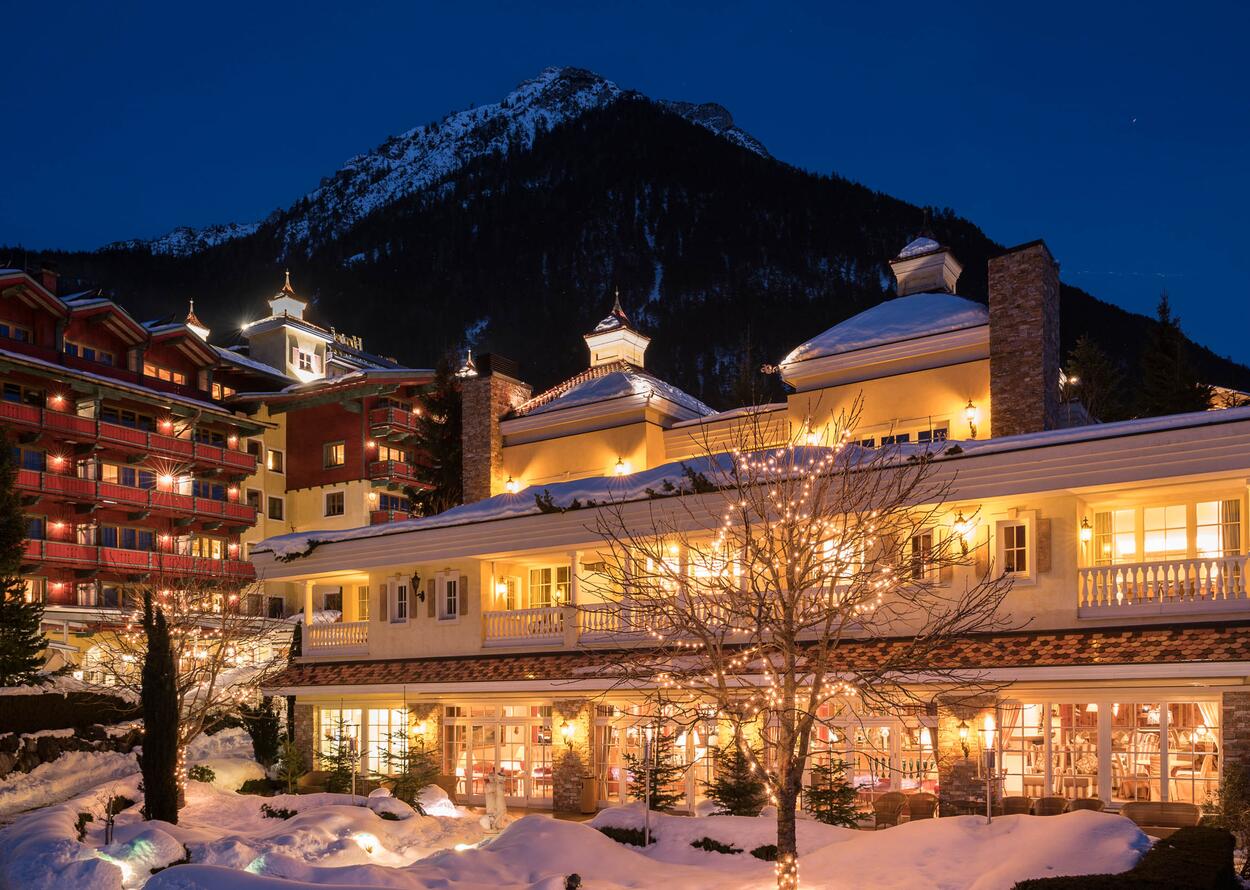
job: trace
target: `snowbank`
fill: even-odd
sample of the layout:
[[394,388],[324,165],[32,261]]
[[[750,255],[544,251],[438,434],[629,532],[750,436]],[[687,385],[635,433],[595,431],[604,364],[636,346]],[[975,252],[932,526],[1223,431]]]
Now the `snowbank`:
[[53,762],[42,764],[29,773],[12,773],[0,782],[0,819],[53,802],[61,801],[113,779],[122,778],[137,773],[138,765],[134,753],[106,752],[67,752]]

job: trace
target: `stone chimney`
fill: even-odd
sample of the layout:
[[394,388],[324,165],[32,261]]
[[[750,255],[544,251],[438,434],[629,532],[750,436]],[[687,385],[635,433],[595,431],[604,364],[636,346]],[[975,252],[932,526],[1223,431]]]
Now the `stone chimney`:
[[505,483],[503,476],[501,418],[530,397],[532,391],[530,386],[519,380],[516,362],[499,355],[483,354],[476,359],[474,374],[461,377],[462,418],[462,479],[464,504],[476,502],[503,492]]
[[1010,249],[988,262],[990,338],[991,433],[995,437],[1036,432],[1057,427],[1059,414],[1060,336],[1060,306],[1059,267],[1044,242],[1037,240]]
[[54,296],[58,294],[59,280],[59,275],[55,266],[50,263],[42,263],[40,271],[40,284]]

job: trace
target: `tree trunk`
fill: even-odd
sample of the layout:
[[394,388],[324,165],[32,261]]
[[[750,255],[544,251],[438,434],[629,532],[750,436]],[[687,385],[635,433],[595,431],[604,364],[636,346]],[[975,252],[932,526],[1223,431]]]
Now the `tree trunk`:
[[797,798],[799,790],[797,782],[790,781],[788,776],[782,783],[777,800],[777,849],[776,876],[778,890],[793,890],[798,887],[796,819]]
[[144,627],[146,638],[146,650],[142,672],[141,702],[144,725],[142,753],[139,757],[143,780],[144,800],[143,814],[146,820],[161,820],[176,824],[178,820],[179,790],[178,774],[179,762],[179,709],[176,684],[176,667],[166,619],[162,610],[153,611],[150,592],[144,592]]

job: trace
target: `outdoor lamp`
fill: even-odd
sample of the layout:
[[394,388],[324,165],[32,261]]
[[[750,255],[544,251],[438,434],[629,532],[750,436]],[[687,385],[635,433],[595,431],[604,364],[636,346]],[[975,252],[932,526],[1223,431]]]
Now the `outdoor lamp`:
[[417,601],[424,602],[426,598],[425,593],[421,586],[421,577],[418,572],[414,572],[410,579],[411,589],[416,592]]
[[1080,542],[1087,545],[1092,539],[1092,528],[1090,525],[1087,517],[1083,517],[1081,523],[1079,534]]
[[964,758],[968,759],[970,750],[968,743],[970,728],[966,722],[961,720],[957,728],[958,736],[963,754]]
[[518,483],[510,475],[505,482],[505,491],[510,494],[515,494],[518,489]]
[[969,548],[967,537],[972,533],[974,525],[973,522],[965,518],[963,512],[960,510],[953,524],[953,529],[955,533],[959,538],[963,555],[967,555]]
[[567,746],[571,748],[573,743],[573,739],[575,728],[573,724],[566,720],[561,727],[561,734],[563,737]]
[[976,423],[978,416],[978,410],[970,398],[964,410],[964,415],[969,427],[970,435],[970,439],[975,439],[977,435]]
[[624,462],[623,458],[618,457],[618,460],[615,465],[614,470],[614,474],[617,476],[625,476],[628,472],[628,465]]

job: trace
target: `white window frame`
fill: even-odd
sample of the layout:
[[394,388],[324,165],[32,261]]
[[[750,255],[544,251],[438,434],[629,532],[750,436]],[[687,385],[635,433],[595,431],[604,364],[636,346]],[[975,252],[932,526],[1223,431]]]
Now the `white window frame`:
[[356,585],[356,621],[366,621],[370,620],[371,608],[370,597],[371,587],[367,585]]
[[[941,554],[941,545],[942,541],[939,529],[934,526],[918,529],[907,539],[907,574],[910,579],[936,583],[940,583],[941,567],[934,564],[932,557]],[[915,538],[928,535],[931,539],[930,550],[930,559],[921,576],[915,576],[913,563],[914,555],[913,551]]]
[[407,624],[411,618],[413,593],[409,582],[396,578],[388,582],[387,587],[388,607],[387,616],[389,624]]
[[[439,622],[450,623],[458,623],[462,614],[461,606],[465,592],[460,589],[460,573],[438,573],[435,586],[437,599],[436,608],[436,617]],[[448,586],[454,586],[455,594],[455,611],[451,612],[447,609],[448,601]]]
[[[335,489],[330,491],[325,492],[323,498],[323,516],[329,518],[340,517],[346,515],[346,491],[342,489]],[[342,496],[342,511],[335,513],[329,512],[329,501],[331,497],[336,494]]]
[[[270,521],[279,522],[286,522],[285,495],[270,495],[266,494],[265,507],[265,518]],[[282,517],[276,518],[270,515],[270,507],[271,501],[277,501],[282,505],[281,509]]]
[[[269,472],[285,475],[285,455],[283,449],[268,448],[265,454],[265,469]],[[275,469],[270,466],[270,455],[276,454],[281,456],[282,469]]]
[[1003,518],[994,521],[994,569],[996,574],[1003,575],[1005,565],[1005,530],[1009,527],[1023,527],[1025,531],[1025,555],[1026,567],[1025,571],[1011,573],[1014,583],[1030,585],[1037,583],[1038,575],[1037,566],[1038,552],[1036,511],[1012,510]]

